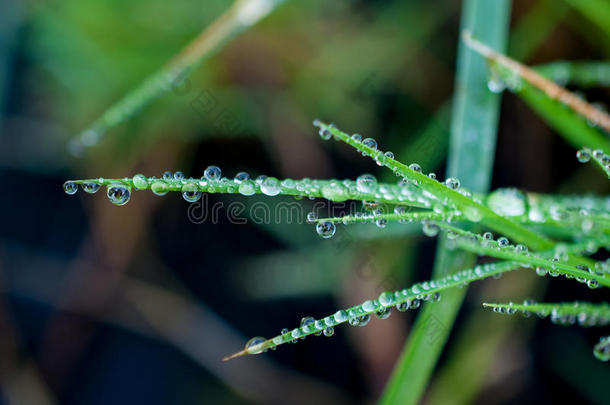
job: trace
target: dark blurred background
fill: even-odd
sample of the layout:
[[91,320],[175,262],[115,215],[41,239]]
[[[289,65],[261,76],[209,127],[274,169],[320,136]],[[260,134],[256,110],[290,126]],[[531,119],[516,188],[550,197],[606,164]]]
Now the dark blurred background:
[[[450,0],[290,0],[255,27],[230,42],[192,75],[190,89],[162,96],[77,159],[65,145],[115,101],[155,71],[232,4],[229,0],[181,1],[88,0],[38,1],[4,0],[0,6],[0,213],[0,402],[11,404],[183,404],[370,403],[378,397],[408,334],[415,312],[395,313],[387,320],[374,320],[365,328],[337,327],[333,338],[314,337],[266,354],[222,363],[222,357],[238,350],[253,335],[274,336],[284,327],[294,328],[303,316],[325,316],[341,308],[430,277],[436,242],[408,226],[339,227],[334,238],[322,241],[302,218],[293,222],[271,217],[270,223],[231,224],[224,212],[231,201],[264,201],[272,205],[287,199],[212,195],[206,203],[223,203],[218,221],[191,222],[187,214],[188,204],[177,194],[158,197],[146,192],[135,193],[127,206],[115,208],[103,194],[64,195],[61,184],[69,178],[151,176],[170,170],[199,178],[207,165],[217,164],[230,179],[237,171],[293,178],[355,178],[366,171],[393,182],[393,176],[344,145],[320,141],[310,122],[316,117],[332,121],[344,130],[372,136],[405,163],[417,162],[426,170],[444,174],[461,2]],[[471,287],[425,401],[447,404],[471,373],[459,356],[470,356],[486,375],[470,401],[489,404],[570,403],[609,403],[609,365],[594,360],[590,348],[606,330],[557,327],[550,322],[497,316],[482,310],[481,301],[521,300],[532,295],[550,301],[607,300],[607,293],[562,279],[538,280],[529,272],[516,272],[498,280],[487,280]],[[574,150],[514,95],[504,94],[492,188],[512,186],[543,193],[608,193],[607,181],[593,165],[579,165]],[[606,32],[565,0],[514,0],[509,54],[530,65],[560,60],[609,60],[610,41]],[[491,319],[500,324],[513,323],[492,352],[474,350],[487,347],[485,325]],[[216,113],[202,114],[192,103],[201,94],[211,95],[217,102]],[[608,104],[608,88],[585,91],[588,100]],[[304,216],[314,202],[301,200]],[[520,287],[537,283],[531,294]]]

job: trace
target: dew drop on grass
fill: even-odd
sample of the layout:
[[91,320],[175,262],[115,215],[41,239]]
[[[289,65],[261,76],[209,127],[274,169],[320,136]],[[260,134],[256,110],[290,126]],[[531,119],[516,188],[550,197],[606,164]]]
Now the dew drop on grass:
[[497,242],[499,246],[499,247],[503,248],[508,246],[509,244],[509,240],[505,237],[500,237]]
[[324,336],[329,337],[331,337],[334,333],[334,328],[331,326],[327,327],[323,330],[323,332]]
[[262,192],[266,195],[270,196],[274,196],[278,195],[281,191],[281,186],[280,181],[276,178],[272,177],[268,177],[266,178],[265,178],[260,186]]
[[259,354],[263,352],[264,350],[262,346],[259,346],[267,340],[263,337],[257,336],[259,337],[254,337],[249,340],[248,341],[245,346],[246,351],[250,354]]
[[422,232],[427,236],[432,237],[437,236],[441,228],[437,225],[428,221],[424,221],[422,224]]
[[449,188],[453,190],[455,190],[459,189],[460,185],[460,183],[459,179],[451,177],[450,177],[445,180],[445,185]]
[[192,203],[197,201],[201,198],[202,194],[202,193],[195,184],[189,183],[191,184],[187,184],[182,187],[182,195],[185,201]]
[[337,181],[333,180],[323,186],[321,190],[322,196],[328,200],[338,202],[344,201],[348,199],[348,191],[345,186],[341,183]]
[[331,237],[335,234],[336,228],[335,224],[329,221],[324,221],[326,222],[318,223],[316,226],[316,231],[321,237],[326,239]]
[[332,135],[331,131],[326,128],[320,128],[319,133],[320,138],[324,140],[328,140],[330,139]]
[[365,138],[362,142],[364,145],[372,149],[376,150],[377,148],[377,142],[372,138]]
[[576,154],[577,160],[582,163],[586,163],[589,162],[591,157],[589,152],[587,150],[583,149],[579,150],[578,150]]
[[143,190],[147,188],[148,186],[148,181],[146,177],[142,174],[137,174],[133,177],[132,181],[134,185],[135,188],[139,190]]
[[422,171],[421,166],[419,164],[415,163],[411,163],[409,166],[410,169],[416,172],[421,173]]
[[151,190],[154,194],[158,196],[162,196],[166,195],[169,191],[169,185],[164,181],[158,180],[160,181],[155,181],[151,186]]
[[184,178],[185,177],[183,172],[179,171],[176,171],[173,176],[175,180],[183,180]]
[[82,187],[84,191],[90,194],[93,194],[97,192],[101,187],[98,183],[87,182],[82,184]]
[[204,175],[207,180],[214,181],[220,180],[222,173],[221,169],[217,166],[212,166],[207,167],[204,172]]
[[309,223],[313,223],[318,219],[318,215],[314,212],[309,212],[307,215],[307,222]]
[[109,185],[107,191],[107,196],[110,202],[116,205],[120,206],[124,205],[129,202],[130,196],[130,192],[129,188],[121,184]]
[[364,193],[372,193],[376,190],[377,186],[377,179],[371,174],[363,174],[357,178],[357,188],[359,192]]
[[600,340],[594,347],[593,351],[594,355],[597,359],[605,362],[610,360],[610,336],[602,336]]
[[498,215],[511,217],[524,215],[526,211],[526,197],[521,191],[511,188],[506,188],[502,189],[499,189],[493,192],[487,197],[487,206]]
[[356,133],[351,136],[351,139],[357,142],[361,142],[362,141],[362,137],[361,135]]
[[541,276],[545,276],[548,272],[545,268],[541,267],[537,267],[536,270],[535,269],[537,275],[543,277]]
[[239,193],[245,196],[250,196],[256,193],[256,188],[253,181],[249,180],[243,180],[240,184],[238,189]]
[[375,314],[379,319],[386,319],[391,315],[392,309],[393,308],[389,307],[387,308],[386,308],[376,311]]
[[74,195],[78,190],[78,187],[76,183],[71,181],[67,181],[63,184],[63,188],[66,194],[70,195]]
[[244,172],[240,172],[236,174],[234,178],[234,182],[241,184],[244,180],[248,180],[250,179],[250,175],[248,173]]
[[167,171],[163,173],[162,178],[165,180],[169,180],[173,179],[173,175],[171,171]]

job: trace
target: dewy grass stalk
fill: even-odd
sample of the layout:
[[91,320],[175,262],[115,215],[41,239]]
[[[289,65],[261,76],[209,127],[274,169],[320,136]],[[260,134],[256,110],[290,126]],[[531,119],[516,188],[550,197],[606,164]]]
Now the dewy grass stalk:
[[70,140],[69,147],[70,151],[76,155],[82,154],[85,148],[97,145],[109,130],[127,120],[155,99],[170,91],[172,88],[179,87],[190,74],[196,68],[231,39],[258,22],[286,0],[236,0],[234,4],[222,15],[203,31],[161,69],[149,77],[141,84],[111,106],[87,128],[74,138]]

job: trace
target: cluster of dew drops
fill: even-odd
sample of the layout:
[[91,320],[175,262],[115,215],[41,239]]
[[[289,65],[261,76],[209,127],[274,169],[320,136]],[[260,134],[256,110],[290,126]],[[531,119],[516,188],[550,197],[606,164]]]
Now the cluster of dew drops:
[[[403,177],[395,168],[387,163],[394,159],[394,153],[390,151],[383,152],[378,150],[378,144],[376,140],[370,137],[364,138],[359,134],[355,133],[350,136],[351,140],[379,152],[374,158],[378,166],[387,166],[400,177]],[[365,201],[361,201],[365,210],[370,212],[370,215],[360,212],[353,213],[355,218],[369,218],[380,228],[384,228],[387,224],[387,219],[379,217],[384,213],[377,201]],[[336,233],[336,226],[334,222],[328,221],[319,221],[316,212],[311,212],[307,216],[308,223],[316,223],[316,230],[317,234],[324,238],[330,238]],[[363,193],[373,193],[377,190],[378,182],[374,175],[370,174],[363,174],[356,179],[356,186],[359,191]],[[326,140],[333,138],[333,134],[329,128],[337,128],[333,123],[329,124],[327,128],[318,120],[314,120],[313,125],[319,128],[319,135],[321,139]],[[445,180],[444,184],[449,188],[455,191],[459,191],[470,198],[471,194],[466,189],[460,189],[461,184],[458,178],[450,177]],[[406,209],[403,205],[394,207],[394,214],[401,215],[406,214]],[[398,181],[398,186],[404,187],[412,183],[417,186],[417,183],[403,178]],[[420,165],[416,163],[411,163],[408,167],[415,172],[422,173],[422,169]],[[437,179],[436,173],[431,172],[427,176],[433,180]],[[424,191],[423,194],[434,200],[435,198]],[[348,224],[349,218],[345,216],[344,224]],[[361,151],[363,157],[369,154],[365,151]],[[437,206],[435,210],[442,209]],[[424,233],[426,226],[424,223]]]
[[610,172],[610,156],[600,149],[591,150],[587,148],[582,149],[578,150],[576,155],[579,162],[586,163],[590,161],[592,157],[598,160],[603,167],[605,168],[606,172]]

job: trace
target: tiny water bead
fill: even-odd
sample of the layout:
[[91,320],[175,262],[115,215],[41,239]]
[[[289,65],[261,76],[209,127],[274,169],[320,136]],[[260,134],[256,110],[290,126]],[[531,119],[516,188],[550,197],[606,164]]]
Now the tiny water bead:
[[278,195],[281,191],[281,186],[280,181],[276,178],[272,177],[268,177],[266,178],[265,178],[260,186],[262,192],[266,195],[270,196],[274,196]]
[[120,206],[125,205],[129,200],[131,194],[129,188],[124,185],[120,184],[113,185],[109,185],[107,189],[107,196],[111,203]]
[[324,328],[323,332],[324,336],[329,337],[331,337],[334,333],[334,328],[331,326]]
[[509,244],[509,240],[505,237],[500,237],[497,242],[499,247],[501,247],[503,248],[508,246]]
[[377,142],[372,138],[366,138],[362,141],[363,145],[375,150],[377,149]]
[[67,181],[63,184],[63,188],[66,194],[70,195],[74,195],[78,191],[78,187],[76,183],[71,181]]
[[234,180],[236,183],[241,184],[243,181],[248,180],[250,179],[250,175],[246,172],[240,172],[235,175]]
[[165,180],[169,180],[173,179],[173,175],[171,171],[167,171],[163,173],[162,178]]
[[220,180],[222,173],[221,169],[217,166],[215,166],[211,165],[206,168],[204,172],[204,175],[207,180],[214,181]]
[[371,174],[363,174],[357,178],[357,190],[362,193],[371,193],[375,191],[378,183],[376,177]]
[[587,150],[583,149],[579,150],[578,150],[576,154],[577,160],[582,163],[586,163],[590,161],[591,156],[589,152]]
[[250,180],[244,180],[239,184],[238,191],[239,193],[245,196],[250,196],[256,193],[256,187],[254,182]]
[[187,184],[182,187],[182,195],[185,201],[192,203],[197,201],[201,198],[202,194],[202,193],[195,184],[191,183]]
[[459,179],[451,177],[450,177],[445,180],[445,185],[449,188],[453,190],[458,190],[460,187],[460,183]]
[[155,195],[159,196],[163,196],[167,194],[170,190],[169,184],[164,181],[160,180],[157,181],[153,182],[151,186],[151,190]]
[[594,347],[593,352],[595,357],[599,360],[606,362],[610,360],[610,335],[601,337],[598,343]]
[[134,186],[137,190],[143,190],[148,188],[148,179],[142,174],[137,174],[133,177],[132,181]]
[[97,183],[87,182],[82,184],[82,187],[84,191],[90,194],[93,194],[97,192],[101,187],[101,185]]
[[249,340],[248,341],[245,345],[245,350],[246,350],[248,354],[258,354],[262,353],[265,349],[261,345],[267,340],[263,337],[258,336],[260,337],[254,337]]
[[314,212],[309,212],[307,215],[307,222],[309,223],[313,223],[318,219],[318,215]]
[[424,221],[422,224],[422,232],[427,236],[432,237],[437,236],[440,230],[440,227],[436,224],[428,221]]
[[183,172],[179,171],[175,172],[173,177],[174,177],[175,180],[183,180],[184,178],[185,177]]
[[332,135],[331,131],[326,128],[320,128],[319,133],[320,138],[324,140],[328,140],[330,139]]
[[411,163],[408,168],[416,172],[421,173],[422,171],[421,166],[419,164],[415,163]]
[[335,234],[336,228],[335,224],[329,221],[325,221],[325,222],[318,223],[316,226],[316,230],[317,234],[326,239],[331,237]]
[[362,136],[360,134],[354,133],[356,134],[351,135],[351,139],[357,142],[361,142],[362,140]]

